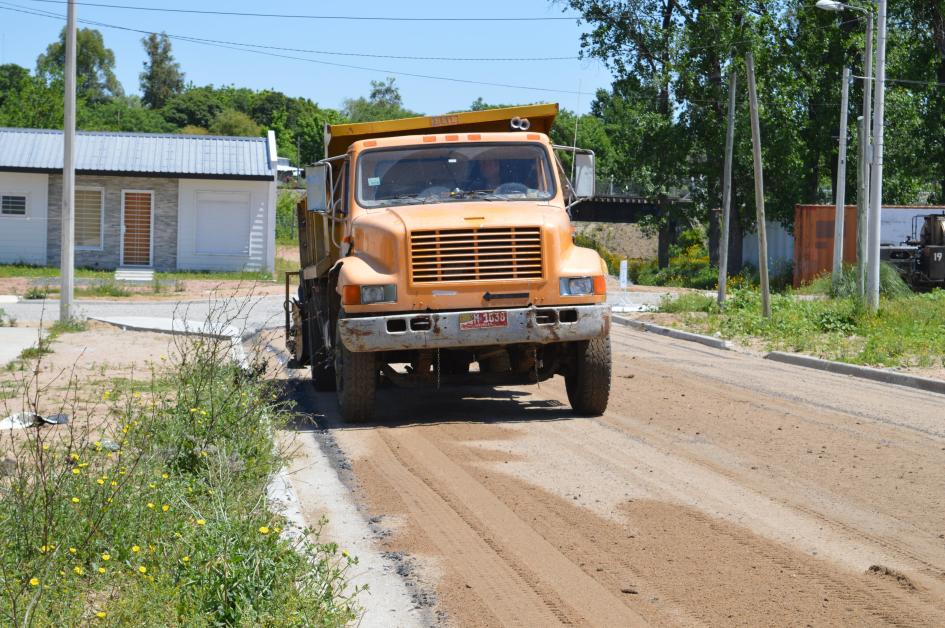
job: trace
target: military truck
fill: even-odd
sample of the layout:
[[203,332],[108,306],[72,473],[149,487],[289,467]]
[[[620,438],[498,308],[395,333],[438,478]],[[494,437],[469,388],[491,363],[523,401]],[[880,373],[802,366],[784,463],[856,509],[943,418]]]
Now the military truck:
[[[610,312],[606,302],[606,265],[595,251],[574,245],[569,206],[594,193],[594,156],[591,151],[552,144],[548,135],[559,107],[549,104],[374,122],[330,125],[326,129],[326,158],[306,168],[307,195],[298,205],[301,270],[286,275],[286,341],[296,367],[309,365],[316,388],[336,391],[342,417],[353,423],[372,418],[379,385],[425,389],[461,385],[522,385],[563,375],[569,401],[578,415],[601,415],[607,407],[611,379]],[[562,161],[570,163],[573,181],[567,175]]]

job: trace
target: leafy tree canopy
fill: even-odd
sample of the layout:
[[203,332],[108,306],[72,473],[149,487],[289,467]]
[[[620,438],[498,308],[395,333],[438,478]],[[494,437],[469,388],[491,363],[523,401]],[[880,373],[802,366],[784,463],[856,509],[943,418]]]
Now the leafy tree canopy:
[[[114,73],[115,59],[113,51],[105,46],[102,34],[95,29],[79,28],[76,34],[76,97],[91,102],[102,102],[110,98],[123,95],[123,90]],[[37,57],[36,74],[48,82],[62,81],[64,75],[65,57],[65,28],[63,28],[58,41],[51,43],[45,52]]]
[[343,114],[352,122],[379,121],[421,115],[404,108],[402,104],[402,98],[394,78],[388,77],[386,81],[371,81],[371,91],[368,98],[361,97],[344,101]]
[[141,40],[147,55],[147,59],[143,64],[144,68],[139,77],[142,94],[142,100],[148,107],[158,109],[164,106],[171,97],[182,92],[184,85],[184,75],[172,54],[170,41],[165,32],[159,35],[152,33]]

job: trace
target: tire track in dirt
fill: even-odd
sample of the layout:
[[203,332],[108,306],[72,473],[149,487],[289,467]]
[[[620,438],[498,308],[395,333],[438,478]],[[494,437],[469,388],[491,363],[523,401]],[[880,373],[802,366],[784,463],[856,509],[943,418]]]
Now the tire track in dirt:
[[404,449],[426,470],[425,482],[438,485],[440,497],[457,511],[468,509],[476,521],[466,523],[478,529],[481,537],[487,540],[497,554],[524,567],[522,572],[534,589],[551,591],[577,614],[576,622],[604,626],[625,626],[645,623],[642,617],[625,605],[624,601],[618,597],[619,591],[610,592],[575,564],[519,517],[503,502],[445,454],[417,428],[387,431],[384,438]]
[[500,621],[508,625],[527,626],[542,626],[569,623],[560,609],[553,609],[546,599],[541,598],[527,582],[445,501],[416,472],[412,463],[400,457],[386,436],[378,429],[364,435],[372,442],[370,462],[401,498],[411,520],[438,550],[440,558],[449,564],[448,568],[462,576],[486,608]]

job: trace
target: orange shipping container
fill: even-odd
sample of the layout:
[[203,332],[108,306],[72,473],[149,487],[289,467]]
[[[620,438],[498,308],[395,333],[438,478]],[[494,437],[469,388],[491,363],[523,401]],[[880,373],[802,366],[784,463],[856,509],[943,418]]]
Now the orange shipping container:
[[[794,264],[793,284],[795,288],[812,280],[832,268],[833,258],[834,229],[836,205],[795,205]],[[843,259],[845,264],[856,264],[856,205],[845,205]]]

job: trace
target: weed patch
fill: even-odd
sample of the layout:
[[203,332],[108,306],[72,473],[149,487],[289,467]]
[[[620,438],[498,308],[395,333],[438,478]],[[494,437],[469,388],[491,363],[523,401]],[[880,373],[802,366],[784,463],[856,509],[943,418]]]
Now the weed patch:
[[[356,619],[355,590],[347,584],[346,573],[357,561],[332,544],[318,541],[318,529],[295,537],[282,534],[285,522],[266,508],[265,490],[271,476],[283,466],[283,456],[274,449],[272,432],[291,418],[290,409],[270,382],[237,369],[229,360],[229,341],[192,337],[175,337],[176,356],[151,369],[149,381],[116,380],[101,389],[94,403],[79,405],[69,391],[56,399],[43,399],[49,383],[39,381],[41,369],[30,369],[13,396],[0,404],[43,414],[53,408],[73,416],[68,426],[11,431],[2,435],[7,461],[0,479],[0,521],[6,522],[4,543],[0,549],[0,617],[6,625],[198,625],[337,626]],[[75,390],[79,382],[69,381],[69,390]]]

